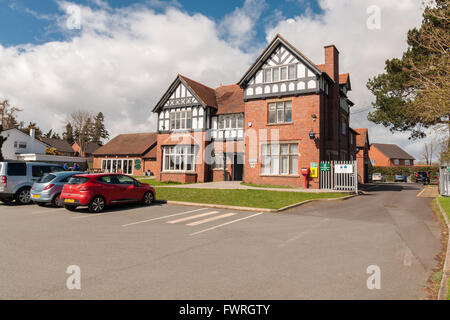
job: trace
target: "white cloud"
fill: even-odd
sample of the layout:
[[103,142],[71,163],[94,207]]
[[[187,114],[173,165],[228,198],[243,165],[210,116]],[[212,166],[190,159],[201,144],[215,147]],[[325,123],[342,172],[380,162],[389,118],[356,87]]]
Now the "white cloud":
[[237,47],[245,46],[248,50],[248,42],[251,41],[255,34],[255,27],[263,11],[266,7],[266,3],[265,0],[245,0],[242,8],[236,8],[233,12],[226,16],[220,24],[220,29],[227,40],[233,45]]
[[[78,35],[70,40],[49,42],[41,45],[28,45],[13,47],[0,47],[0,97],[6,97],[25,110],[20,115],[20,120],[37,122],[43,130],[54,129],[61,132],[64,120],[71,111],[79,109],[104,112],[108,127],[112,134],[155,130],[155,122],[151,110],[177,75],[181,73],[212,86],[236,82],[251,62],[251,56],[220,39],[215,22],[200,14],[190,15],[173,6],[159,14],[145,6],[135,6],[119,9],[112,9],[103,5],[103,1],[96,1],[97,7],[81,6],[81,28]],[[66,17],[59,17],[58,22],[63,29],[66,25]],[[64,10],[73,3],[62,1],[59,6]]]
[[[407,31],[416,26],[420,25],[422,10],[420,1],[412,0],[320,0],[319,4],[325,13],[316,16],[309,11],[302,15],[282,21],[267,30],[267,41],[271,40],[276,33],[280,33],[318,65],[324,62],[323,46],[334,43],[340,52],[340,73],[350,72],[353,91],[350,92],[350,99],[355,102],[354,112],[358,112],[351,117],[351,126],[356,128],[361,127],[368,127],[370,137],[372,142],[397,143],[414,155],[418,156],[425,140],[410,141],[407,134],[397,133],[393,134],[387,129],[367,121],[367,115],[374,97],[366,87],[367,80],[383,72],[385,60],[395,57],[400,57],[407,47],[406,42]],[[381,12],[381,30],[369,30],[365,24],[369,16],[366,12],[367,8],[372,5],[380,6]]]

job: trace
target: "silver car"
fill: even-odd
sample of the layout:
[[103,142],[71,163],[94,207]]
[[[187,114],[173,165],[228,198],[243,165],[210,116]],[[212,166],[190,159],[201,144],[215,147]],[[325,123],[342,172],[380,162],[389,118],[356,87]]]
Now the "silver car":
[[64,205],[60,199],[60,195],[62,190],[64,186],[69,180],[73,175],[85,173],[86,172],[68,171],[63,171],[61,172],[55,172],[48,174],[44,176],[37,182],[33,184],[31,191],[31,197],[32,201],[41,206],[48,204],[58,207],[62,207]]

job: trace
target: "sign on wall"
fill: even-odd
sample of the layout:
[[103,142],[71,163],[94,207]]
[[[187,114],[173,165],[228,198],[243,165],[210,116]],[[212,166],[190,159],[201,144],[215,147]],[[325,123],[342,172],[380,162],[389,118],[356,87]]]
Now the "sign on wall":
[[331,171],[331,164],[329,163],[320,163],[320,171],[327,171],[325,172]]
[[334,168],[334,172],[337,173],[353,173],[353,165],[349,164],[336,164]]
[[255,168],[257,161],[257,159],[253,158],[249,158],[248,162],[249,162],[251,168]]
[[134,166],[136,170],[140,170],[141,168],[141,160],[139,159],[135,159],[135,166]]

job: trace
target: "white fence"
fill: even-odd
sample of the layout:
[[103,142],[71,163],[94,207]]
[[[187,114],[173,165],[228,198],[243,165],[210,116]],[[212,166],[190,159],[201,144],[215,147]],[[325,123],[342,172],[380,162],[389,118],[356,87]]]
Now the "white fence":
[[440,167],[439,182],[439,191],[440,195],[445,196],[450,196],[450,162],[445,162],[447,163],[442,163]]
[[319,168],[320,176],[319,180],[320,182],[320,188],[323,189],[337,190],[358,192],[358,184],[357,165],[357,161],[322,161]]

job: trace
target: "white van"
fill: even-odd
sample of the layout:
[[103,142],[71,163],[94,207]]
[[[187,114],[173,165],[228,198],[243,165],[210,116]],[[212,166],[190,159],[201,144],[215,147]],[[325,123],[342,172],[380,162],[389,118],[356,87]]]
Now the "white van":
[[63,167],[57,164],[33,162],[13,161],[0,162],[0,201],[4,203],[8,204],[14,201],[20,204],[26,204],[31,203],[30,190],[34,182],[38,181],[43,175],[53,172],[63,171]]

